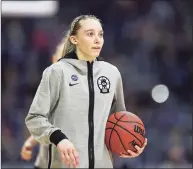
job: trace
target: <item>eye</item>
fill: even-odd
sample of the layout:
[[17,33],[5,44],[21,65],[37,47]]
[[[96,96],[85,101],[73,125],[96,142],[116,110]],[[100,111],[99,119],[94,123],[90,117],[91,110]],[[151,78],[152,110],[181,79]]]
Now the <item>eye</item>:
[[104,33],[102,31],[100,34],[99,32],[99,37],[103,37],[104,35]]
[[95,34],[93,32],[91,32],[87,33],[87,35],[91,37]]

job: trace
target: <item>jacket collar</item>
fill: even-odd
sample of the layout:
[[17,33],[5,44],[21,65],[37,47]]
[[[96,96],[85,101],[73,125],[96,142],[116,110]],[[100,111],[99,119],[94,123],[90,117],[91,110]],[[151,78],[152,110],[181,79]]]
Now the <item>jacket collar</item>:
[[[65,59],[65,58],[68,59],[74,59],[78,60],[78,59],[77,55],[75,51],[74,51],[67,53],[65,56],[58,60]],[[104,59],[100,56],[99,56],[95,59],[98,61],[104,61]]]
[[[57,61],[66,62],[71,65],[75,68],[77,68],[75,69],[81,73],[79,74],[87,74],[88,72],[88,66],[87,68],[88,64],[87,66],[88,61],[80,60],[78,58],[75,52],[73,51],[74,52],[70,52],[66,55]],[[100,68],[99,65],[99,61],[105,61],[101,59],[103,58],[102,57],[98,57],[97,56],[96,61],[93,62],[93,75],[97,74]]]

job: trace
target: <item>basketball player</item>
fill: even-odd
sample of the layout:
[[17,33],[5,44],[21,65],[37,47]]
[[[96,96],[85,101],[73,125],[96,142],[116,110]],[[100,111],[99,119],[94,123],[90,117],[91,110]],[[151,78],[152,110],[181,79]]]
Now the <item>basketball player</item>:
[[[106,122],[110,112],[126,111],[125,106],[123,92],[122,81],[120,73],[116,67],[102,60],[99,55],[104,43],[103,34],[103,30],[100,21],[95,16],[87,15],[83,15],[74,19],[64,41],[63,57],[56,63],[45,69],[39,86],[26,119],[26,124],[30,132],[36,140],[42,144],[49,144],[49,163],[48,168],[67,168],[71,167],[90,168],[113,168],[112,162],[106,146],[104,142]],[[121,156],[131,158],[140,155],[143,151],[147,143],[147,140],[142,148],[136,147],[138,151],[134,152],[128,150],[129,156],[125,155]]]
[[[21,153],[20,151],[21,157],[22,159],[28,161],[32,159],[32,153],[35,146],[39,144],[38,143],[34,138],[32,135],[28,137],[24,143],[21,149]],[[39,150],[34,166],[35,169],[47,168],[48,166],[48,147],[50,146],[46,145],[40,144]],[[52,62],[55,63],[59,60],[62,56],[64,41],[65,40],[62,40],[59,45],[58,45],[54,54],[52,57]]]

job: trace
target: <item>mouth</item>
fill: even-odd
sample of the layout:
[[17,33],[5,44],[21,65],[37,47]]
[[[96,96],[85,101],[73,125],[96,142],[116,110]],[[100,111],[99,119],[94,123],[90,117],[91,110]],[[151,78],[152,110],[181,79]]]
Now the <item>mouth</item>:
[[102,48],[100,47],[92,47],[92,49],[96,50],[100,50]]

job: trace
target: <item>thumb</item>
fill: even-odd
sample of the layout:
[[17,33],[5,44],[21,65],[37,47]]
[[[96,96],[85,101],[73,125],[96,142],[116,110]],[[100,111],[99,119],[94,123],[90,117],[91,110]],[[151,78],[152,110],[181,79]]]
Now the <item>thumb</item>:
[[24,148],[28,150],[31,150],[33,148],[32,144],[31,144],[27,142],[24,144]]

